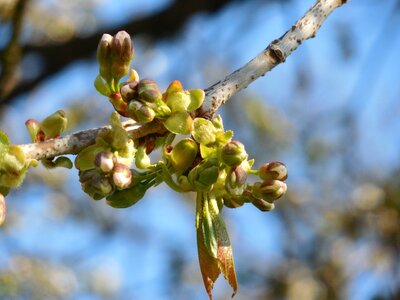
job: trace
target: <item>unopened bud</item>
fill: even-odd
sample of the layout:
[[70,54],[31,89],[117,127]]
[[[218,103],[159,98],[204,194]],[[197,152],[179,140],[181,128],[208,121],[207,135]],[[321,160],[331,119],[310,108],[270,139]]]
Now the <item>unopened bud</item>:
[[242,206],[243,206],[244,202],[240,197],[234,197],[226,195],[223,198],[224,205],[230,208],[236,208]]
[[42,121],[40,125],[40,129],[44,132],[46,138],[53,138],[57,137],[62,134],[65,130],[67,126],[67,119],[63,110],[59,110],[47,117]]
[[188,177],[190,184],[198,191],[209,191],[212,189],[213,185],[218,179],[219,173],[219,169],[214,160],[205,160],[194,168],[189,172]]
[[262,199],[255,198],[252,203],[252,204],[260,210],[263,211],[270,211],[274,209],[275,205],[272,203],[266,201]]
[[138,82],[136,81],[129,81],[125,83],[124,83],[120,89],[120,92],[122,97],[125,102],[128,102],[135,98],[137,95],[137,90]]
[[283,163],[279,162],[269,162],[271,163],[266,163],[259,168],[259,174],[260,178],[264,180],[268,180],[270,179],[283,181],[287,179],[288,175],[288,172],[286,167]]
[[155,115],[156,115],[154,110],[146,105],[142,105],[136,112],[136,115],[139,122],[144,123],[148,123],[152,121],[155,117]]
[[198,145],[194,140],[190,138],[186,138],[177,143],[173,148],[170,155],[171,161],[170,159],[171,164],[175,170],[179,173],[183,173],[190,167],[191,167],[198,153]]
[[107,196],[112,193],[113,189],[113,187],[108,178],[104,177],[96,177],[91,180],[91,184],[95,192],[96,193],[104,197]]
[[113,153],[109,151],[103,151],[99,153],[98,153],[95,158],[95,166],[99,168],[102,172],[107,173],[111,172],[113,170],[115,161],[115,157]]
[[138,96],[140,100],[153,103],[153,102],[160,101],[162,98],[162,94],[156,82],[152,80],[148,79],[144,79],[139,82],[138,87]]
[[259,198],[271,203],[281,197],[286,193],[287,187],[285,183],[281,181],[277,180],[265,180],[264,182],[260,183],[255,183],[253,189],[253,195],[255,198]]
[[122,77],[129,73],[129,69],[130,63],[133,56],[133,50],[132,43],[131,39],[129,35],[126,31],[119,31],[114,37],[112,41],[111,50],[111,69],[112,77],[117,81]]
[[178,178],[178,183],[181,188],[185,191],[191,191],[193,190],[193,186],[190,183],[187,176],[183,175],[180,175]]
[[241,195],[243,192],[245,187],[245,183],[247,178],[247,174],[244,169],[240,166],[231,169],[228,173],[226,180],[225,188],[230,194],[237,195]]
[[25,122],[25,125],[27,129],[30,136],[32,142],[36,142],[38,141],[37,136],[40,130],[40,122],[34,119],[30,119]]
[[115,185],[118,189],[124,189],[128,187],[131,183],[132,179],[132,174],[130,170],[126,165],[118,163],[116,163],[113,170],[112,178]]
[[245,150],[244,146],[241,142],[237,141],[231,141],[226,144],[222,149],[221,154],[221,158],[223,162],[227,165],[232,167],[240,165],[247,157],[247,154]]
[[103,34],[103,35],[98,45],[97,52],[97,58],[99,65],[99,74],[108,82],[110,82],[112,77],[111,74],[111,47],[113,39],[112,35],[107,34]]

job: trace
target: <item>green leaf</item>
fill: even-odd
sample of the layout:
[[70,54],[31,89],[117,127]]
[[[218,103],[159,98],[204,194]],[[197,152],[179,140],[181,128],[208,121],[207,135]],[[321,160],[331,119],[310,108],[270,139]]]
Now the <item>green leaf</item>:
[[1,144],[4,145],[9,145],[10,143],[10,141],[6,133],[0,130],[0,146]]
[[192,129],[193,123],[193,121],[189,114],[185,111],[183,112],[179,112],[171,114],[164,122],[164,126],[172,133],[185,135],[190,133]]
[[215,133],[215,128],[212,122],[208,120],[201,118],[195,118],[193,122],[193,136],[196,141],[201,144],[208,145],[214,142],[215,142],[216,138]]
[[202,104],[204,100],[205,96],[205,92],[201,89],[190,89],[192,90],[188,90],[190,97],[190,103],[187,108],[187,112],[191,112],[199,108]]
[[123,149],[127,146],[127,145],[129,138],[127,131],[124,128],[120,120],[120,115],[116,112],[115,111],[111,114],[110,119],[110,123],[112,128],[110,138],[111,136],[111,140],[110,142],[113,148],[118,149],[116,150]]
[[147,189],[143,185],[139,183],[130,188],[122,190],[116,190],[112,195],[107,197],[107,204],[115,208],[126,208],[131,206],[135,204],[144,196]]
[[91,145],[82,150],[77,156],[75,160],[75,167],[81,171],[83,171],[95,168],[95,163],[94,165],[95,158],[97,154],[103,151],[110,151],[110,148],[106,148],[101,146],[95,145]]
[[108,97],[111,95],[111,91],[109,86],[104,81],[100,75],[98,75],[95,80],[94,83],[95,89],[101,94]]

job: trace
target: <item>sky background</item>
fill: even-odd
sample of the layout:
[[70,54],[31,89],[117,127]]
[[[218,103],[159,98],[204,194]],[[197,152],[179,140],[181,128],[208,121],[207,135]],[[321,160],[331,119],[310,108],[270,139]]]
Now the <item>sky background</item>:
[[[267,161],[284,161],[289,170],[288,188],[294,203],[314,212],[309,221],[323,226],[322,215],[332,207],[353,209],[349,202],[361,187],[373,180],[383,180],[399,168],[400,90],[400,40],[399,36],[400,14],[398,1],[353,0],[333,12],[315,38],[304,43],[282,64],[230,100],[220,111],[225,121],[225,128],[234,130],[236,138],[244,142],[250,156],[255,157],[257,166]],[[44,262],[42,271],[65,299],[206,299],[197,260],[193,195],[183,198],[163,185],[150,190],[140,202],[128,209],[118,210],[107,206],[104,201],[92,201],[80,190],[77,171],[45,170],[41,167],[28,173],[26,182],[22,188],[11,192],[7,198],[8,224],[0,230],[0,269],[29,274],[35,267],[35,262]],[[142,78],[153,78],[164,90],[173,79],[179,79],[186,88],[206,88],[247,62],[288,29],[315,2],[310,0],[288,1],[260,1],[239,1],[210,16],[206,14],[196,15],[176,37],[150,42],[143,36],[132,36],[136,51],[132,67],[136,69]],[[36,87],[31,93],[21,95],[3,110],[0,122],[2,131],[9,133],[13,143],[26,143],[30,140],[23,124],[29,118],[41,119],[61,108],[73,111],[82,106],[86,109],[85,120],[72,131],[104,125],[113,109],[106,99],[96,93],[92,83],[99,70],[94,57],[90,60],[78,61]],[[224,209],[224,216],[231,238],[240,288],[235,299],[256,299],[262,281],[250,273],[273,273],[276,266],[287,260],[284,249],[288,234],[279,211],[285,196],[271,213],[263,213],[248,205],[234,210]],[[383,289],[389,289],[400,282],[398,261],[396,278],[386,272],[390,266],[379,264],[380,268],[365,267],[368,256],[369,239],[356,242],[344,252],[349,281],[342,298],[355,300],[372,299],[373,294]],[[87,9],[87,15],[76,17],[82,24],[81,35],[103,26],[116,26],[128,18],[138,18],[164,8],[170,1],[103,1],[94,1],[96,7]],[[292,246],[300,253],[305,246],[312,246],[316,227],[299,222],[295,231],[296,241]],[[214,299],[227,299],[231,289],[221,277],[214,288]],[[334,236],[330,244],[331,251],[345,249],[343,238]],[[40,25],[35,30],[29,27],[24,28],[24,39],[29,41],[40,34]],[[309,150],[318,148],[323,154],[311,167]],[[44,9],[58,5],[57,1],[36,0],[35,5]],[[34,58],[26,58],[23,62],[27,73],[34,72]],[[68,19],[77,9],[71,4],[70,10],[57,12]],[[245,107],[264,108],[256,117]],[[7,36],[7,28],[5,24],[0,30],[0,35]],[[29,299],[29,295],[20,294],[16,299]],[[51,181],[50,188],[43,183]]]

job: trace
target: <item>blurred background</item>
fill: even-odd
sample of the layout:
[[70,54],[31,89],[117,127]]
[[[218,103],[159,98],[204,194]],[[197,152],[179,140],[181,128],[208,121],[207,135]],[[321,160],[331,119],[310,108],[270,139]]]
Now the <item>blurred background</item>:
[[[250,205],[223,212],[231,237],[239,283],[237,300],[246,299],[400,299],[400,34],[400,0],[353,0],[330,15],[314,39],[307,41],[282,64],[233,98],[221,110],[226,128],[235,130],[235,137],[245,143],[250,156],[256,158],[257,167],[264,162],[277,160],[285,162],[289,169],[288,194],[277,203],[274,211],[265,214]],[[188,88],[206,88],[244,64],[285,32],[313,4],[315,0],[204,0],[200,1],[160,0],[113,1],[109,0],[0,0],[0,128],[9,134],[13,143],[29,143],[29,138],[23,123],[29,118],[41,119],[58,109],[65,109],[69,118],[69,132],[104,125],[113,109],[106,99],[95,92],[93,82],[98,71],[95,56],[97,43],[103,33],[115,34],[119,29],[127,30],[133,37],[136,50],[133,66],[143,78],[153,78],[164,90],[172,80],[178,79]],[[29,171],[24,186],[7,196],[8,215],[5,225],[0,228],[0,299],[207,299],[198,266],[194,220],[194,197],[178,195],[163,185],[149,191],[139,203],[129,209],[119,210],[107,206],[104,201],[91,201],[80,189],[77,171],[49,170],[40,167]],[[214,299],[228,299],[232,293],[228,284],[220,277],[215,286]]]

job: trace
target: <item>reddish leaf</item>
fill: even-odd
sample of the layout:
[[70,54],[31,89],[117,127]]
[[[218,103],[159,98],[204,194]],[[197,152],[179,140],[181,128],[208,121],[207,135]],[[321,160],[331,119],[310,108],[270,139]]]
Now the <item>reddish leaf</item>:
[[[198,193],[197,201],[196,224],[199,262],[204,284],[210,299],[212,299],[212,292],[213,286],[219,275],[222,272],[225,278],[229,283],[233,289],[233,293],[232,298],[236,294],[237,288],[237,280],[234,266],[233,253],[226,227],[224,222],[219,213],[217,200],[214,196],[207,193]],[[216,250],[215,247],[215,239],[216,241]]]

